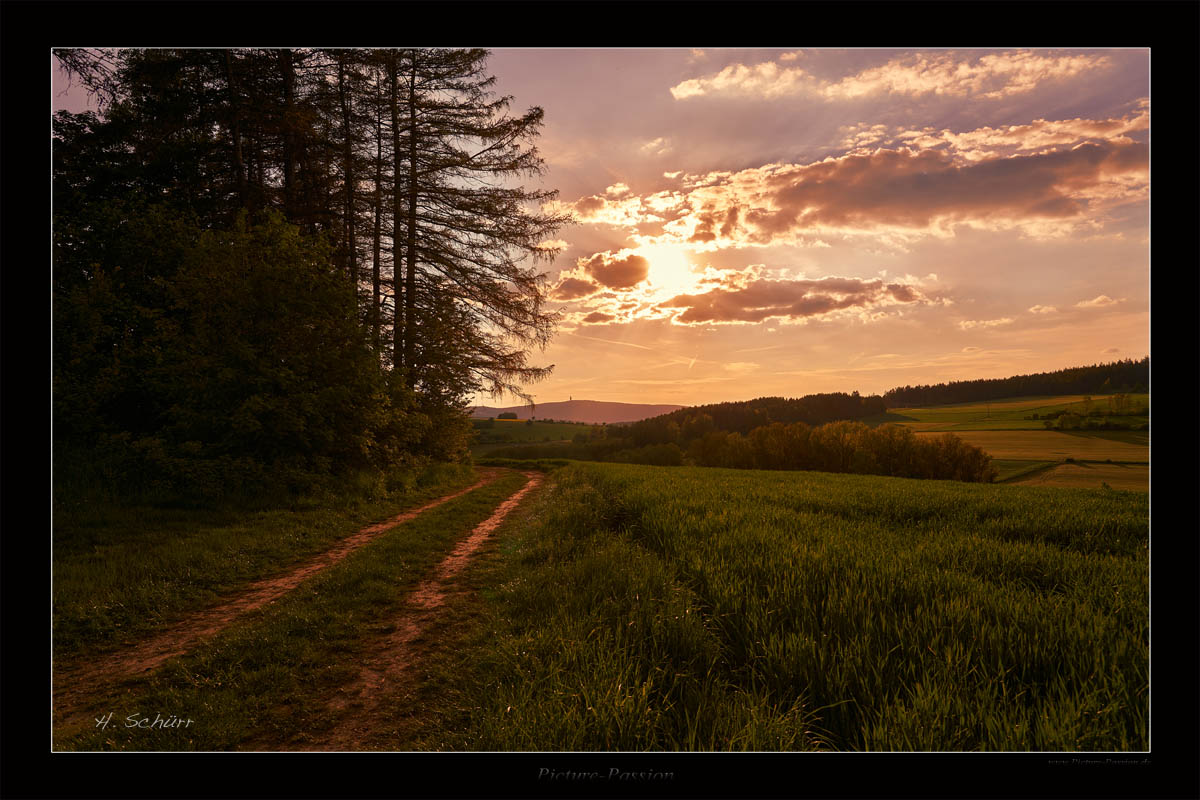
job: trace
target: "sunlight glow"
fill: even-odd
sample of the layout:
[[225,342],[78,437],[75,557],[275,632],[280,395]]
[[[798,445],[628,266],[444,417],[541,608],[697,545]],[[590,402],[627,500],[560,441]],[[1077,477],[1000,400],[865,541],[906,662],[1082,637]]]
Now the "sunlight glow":
[[700,276],[693,271],[686,248],[668,244],[655,244],[638,247],[636,253],[646,258],[649,263],[649,284],[655,297],[662,298],[670,297],[689,292],[697,288],[697,283]]

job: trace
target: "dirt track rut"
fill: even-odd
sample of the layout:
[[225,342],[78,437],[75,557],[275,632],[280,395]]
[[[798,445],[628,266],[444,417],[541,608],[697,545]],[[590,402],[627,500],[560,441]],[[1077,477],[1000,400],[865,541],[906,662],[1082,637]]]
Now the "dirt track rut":
[[339,716],[339,722],[332,728],[302,743],[278,749],[334,751],[360,750],[380,731],[387,731],[391,722],[383,707],[384,701],[394,696],[411,676],[411,670],[419,655],[419,648],[414,645],[437,621],[439,610],[456,587],[456,578],[476,552],[528,493],[542,483],[542,474],[526,472],[526,485],[501,503],[490,517],[475,528],[439,565],[433,576],[419,585],[394,623],[394,630],[372,645],[357,679],[346,686],[329,702],[330,714]]
[[76,664],[55,672],[53,686],[55,727],[64,728],[88,719],[87,700],[107,688],[134,676],[150,672],[172,657],[186,653],[200,641],[214,636],[243,615],[270,603],[292,590],[309,577],[337,563],[384,532],[413,519],[427,511],[491,483],[501,475],[499,470],[481,470],[481,477],[475,484],[379,523],[365,527],[328,550],[301,563],[284,574],[255,582],[223,603],[192,614],[160,633],[134,646],[83,664]]

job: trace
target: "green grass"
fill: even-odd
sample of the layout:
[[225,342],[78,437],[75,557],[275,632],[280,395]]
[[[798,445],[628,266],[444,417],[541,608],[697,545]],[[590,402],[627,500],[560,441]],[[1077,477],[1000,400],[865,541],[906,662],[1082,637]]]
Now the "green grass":
[[996,482],[1009,482],[1021,477],[1049,469],[1055,466],[1057,462],[1053,461],[1024,460],[1014,459],[993,459],[991,463],[997,472]]
[[[922,431],[1015,430],[1044,430],[1044,416],[1050,412],[1065,411],[1081,414],[1085,411],[1084,395],[1063,395],[1031,397],[1007,398],[989,403],[978,402],[942,405],[919,408],[891,408],[886,414],[864,420],[870,424],[893,422],[906,425]],[[1127,395],[1132,407],[1149,407],[1149,393]],[[1092,395],[1093,407],[1102,410],[1108,410],[1108,395]],[[1137,424],[1148,422],[1149,416],[1117,418]],[[1041,418],[1034,420],[1024,419],[1036,413]]]
[[862,476],[578,463],[554,473],[554,485],[523,528],[509,533],[487,575],[482,615],[444,658],[441,722],[423,741],[445,749],[498,750],[1140,750],[1148,748],[1148,500],[1143,494],[909,480]]
[[[281,742],[335,725],[323,701],[356,676],[372,634],[384,631],[408,594],[473,526],[490,516],[496,505],[526,482],[522,475],[511,472],[489,485],[432,510],[388,532],[312,578],[275,603],[250,614],[187,655],[168,661],[162,669],[99,701],[94,715],[113,712],[115,722],[105,729],[90,728],[57,738],[56,750],[228,750],[250,741]],[[190,727],[152,730],[125,727],[124,720],[134,712],[148,717],[157,713],[195,720]]]
[[1130,464],[1113,464],[1089,462],[1057,464],[1053,469],[1030,474],[1019,477],[1014,481],[1026,485],[1068,487],[1084,487],[1098,489],[1106,488],[1112,490],[1148,492],[1150,476],[1148,465]]
[[499,448],[522,443],[538,443],[568,441],[580,432],[587,433],[595,426],[582,423],[568,423],[516,420],[495,420],[491,427],[485,427],[486,420],[474,419],[472,423],[477,436],[471,450],[474,455],[482,455]]
[[[1069,457],[1075,460],[1149,463],[1148,438],[1138,438],[1138,432],[1072,432],[1011,430],[1007,431],[981,431],[957,431],[953,434],[968,444],[979,447],[996,459],[1011,460],[1063,461]],[[938,436],[942,434],[919,430],[916,436]],[[1117,433],[1118,436],[1098,435],[1102,433]]]
[[378,486],[356,495],[300,499],[294,507],[253,511],[188,509],[104,504],[77,505],[66,502],[53,516],[52,562],[54,649],[56,659],[71,660],[121,645],[166,625],[188,611],[212,604],[221,594],[284,569],[289,564],[322,551],[359,528],[468,485],[476,479],[472,468],[444,465],[391,487]]

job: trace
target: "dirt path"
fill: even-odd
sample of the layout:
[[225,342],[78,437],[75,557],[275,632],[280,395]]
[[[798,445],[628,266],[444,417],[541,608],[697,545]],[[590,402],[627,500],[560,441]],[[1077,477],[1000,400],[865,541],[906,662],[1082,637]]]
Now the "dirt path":
[[478,525],[439,565],[433,576],[417,586],[395,623],[395,629],[372,646],[357,679],[343,688],[329,703],[330,716],[341,716],[338,724],[330,730],[322,732],[319,739],[312,739],[296,745],[268,748],[329,751],[361,751],[374,734],[387,730],[393,721],[384,713],[383,704],[386,698],[393,697],[402,686],[420,655],[419,638],[437,621],[439,610],[446,602],[448,595],[458,590],[456,578],[474,554],[525,496],[542,483],[541,473],[526,472],[527,484],[502,503],[488,519]]
[[88,699],[108,687],[127,679],[153,670],[172,657],[185,653],[202,640],[215,635],[241,616],[276,600],[313,575],[337,563],[384,532],[413,519],[427,511],[482,487],[497,479],[502,471],[495,469],[483,469],[479,480],[475,484],[379,523],[365,527],[339,542],[330,549],[304,562],[281,575],[258,581],[219,605],[191,614],[164,631],[134,646],[83,664],[76,664],[55,672],[53,684],[55,728],[68,727],[88,720],[88,711],[83,707]]

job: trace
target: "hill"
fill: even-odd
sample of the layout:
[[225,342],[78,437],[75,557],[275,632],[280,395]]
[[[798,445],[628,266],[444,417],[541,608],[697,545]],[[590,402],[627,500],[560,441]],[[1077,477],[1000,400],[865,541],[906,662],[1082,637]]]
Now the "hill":
[[572,401],[538,403],[532,411],[525,405],[506,407],[477,406],[471,413],[472,418],[496,417],[501,413],[515,413],[518,419],[536,418],[593,424],[633,422],[669,413],[685,407],[680,405],[643,404],[585,400]]
[[993,400],[1016,397],[1103,393],[1146,393],[1149,385],[1149,356],[1137,361],[1127,359],[1110,363],[1070,368],[1052,372],[1013,376],[1008,378],[954,381],[940,384],[897,387],[885,392],[883,396],[888,408],[950,404]]

